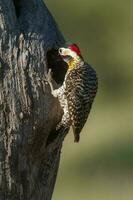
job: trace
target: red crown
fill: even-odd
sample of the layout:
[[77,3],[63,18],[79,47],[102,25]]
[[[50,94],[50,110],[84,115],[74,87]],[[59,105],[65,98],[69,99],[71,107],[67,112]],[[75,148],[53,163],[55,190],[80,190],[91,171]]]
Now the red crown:
[[67,47],[78,54],[76,55],[79,55],[80,57],[81,53],[79,48],[76,44],[72,44]]

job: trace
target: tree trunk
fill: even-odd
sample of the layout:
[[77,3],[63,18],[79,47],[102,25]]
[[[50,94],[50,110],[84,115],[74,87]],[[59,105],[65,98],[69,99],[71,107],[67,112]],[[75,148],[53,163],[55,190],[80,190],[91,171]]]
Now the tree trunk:
[[[56,135],[55,127],[61,119],[62,113],[58,100],[51,95],[50,88],[45,76],[49,67],[53,67],[53,71],[56,71],[52,65],[57,55],[53,56],[57,48],[65,42],[55,23],[53,18],[42,1],[43,0],[0,0],[0,200],[50,200],[53,192],[55,182],[59,164],[61,146],[67,131],[64,131],[60,134]],[[58,73],[54,76],[58,79]],[[63,81],[63,75],[59,75],[61,76]],[[48,66],[49,62],[51,66]]]

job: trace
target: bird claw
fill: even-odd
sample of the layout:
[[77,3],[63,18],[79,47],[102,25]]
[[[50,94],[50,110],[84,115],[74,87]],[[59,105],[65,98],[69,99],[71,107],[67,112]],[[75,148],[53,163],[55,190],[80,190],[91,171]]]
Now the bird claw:
[[66,125],[66,126],[62,124],[59,123],[56,127],[56,131],[59,133],[65,133],[69,131],[70,127]]
[[51,67],[48,71],[48,73],[44,76],[46,76],[46,80],[49,82],[53,81],[52,80],[52,74]]

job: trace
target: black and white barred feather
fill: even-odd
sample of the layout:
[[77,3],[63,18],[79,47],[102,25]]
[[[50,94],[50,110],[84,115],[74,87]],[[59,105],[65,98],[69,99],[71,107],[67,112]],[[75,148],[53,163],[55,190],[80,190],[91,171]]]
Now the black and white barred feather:
[[80,138],[80,133],[85,124],[91,109],[92,104],[97,92],[98,83],[97,76],[95,70],[80,57],[78,57],[71,59],[72,62],[67,64],[69,68],[65,76],[65,78],[62,86],[57,89],[53,89],[52,83],[49,79],[50,78],[50,74],[48,73],[48,81],[50,85],[51,88],[51,92],[54,97],[57,97],[63,110],[64,114],[63,114],[61,122],[57,125],[56,130],[59,131],[63,129],[61,128],[70,128],[70,126],[72,126],[74,134],[75,140],[75,142],[78,142]]
[[75,138],[75,142],[78,142],[79,140],[80,133],[87,119],[91,109],[91,107],[97,91],[97,87],[98,83],[96,73],[94,69],[89,65],[86,63],[82,63],[82,62],[78,64],[75,67],[67,73],[65,79],[65,90],[64,90],[67,101],[69,116],[70,124],[72,125]]

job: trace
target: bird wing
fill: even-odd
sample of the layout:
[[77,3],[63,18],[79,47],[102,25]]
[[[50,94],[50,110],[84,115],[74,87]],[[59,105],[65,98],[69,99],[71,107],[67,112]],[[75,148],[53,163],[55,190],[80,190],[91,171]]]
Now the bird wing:
[[79,66],[70,71],[66,78],[66,93],[70,118],[71,123],[73,128],[73,130],[75,137],[75,141],[78,141],[79,139],[79,135],[88,117],[89,113],[91,109],[92,103],[96,94],[97,90],[97,80],[96,73],[92,67],[91,69],[91,66],[87,64],[83,65],[85,66]]

